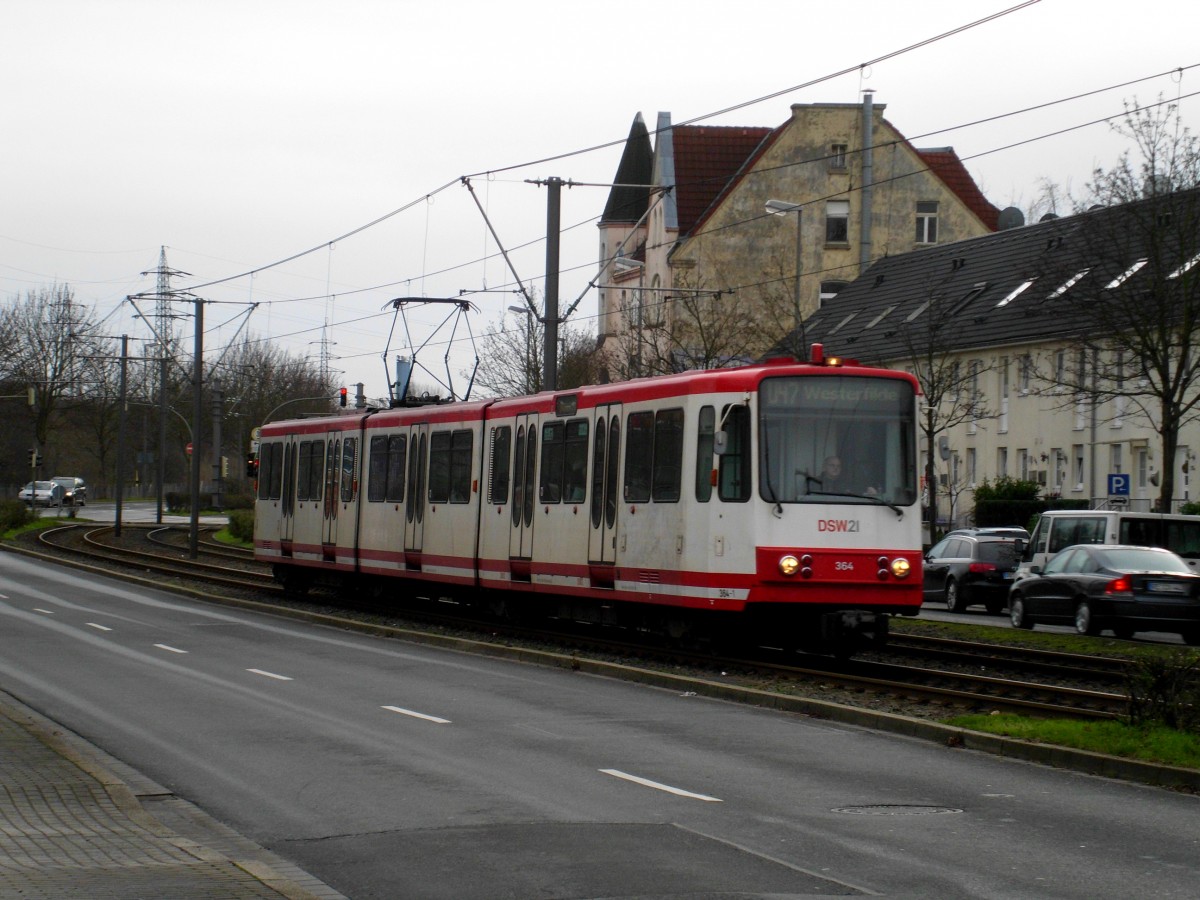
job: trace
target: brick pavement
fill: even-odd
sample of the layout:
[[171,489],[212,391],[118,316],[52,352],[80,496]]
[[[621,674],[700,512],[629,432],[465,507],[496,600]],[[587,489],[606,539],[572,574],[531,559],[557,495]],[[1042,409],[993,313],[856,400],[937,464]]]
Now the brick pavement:
[[0,898],[89,898],[289,898],[293,900],[331,900],[342,896],[302,871],[214,821],[187,804],[0,691]]

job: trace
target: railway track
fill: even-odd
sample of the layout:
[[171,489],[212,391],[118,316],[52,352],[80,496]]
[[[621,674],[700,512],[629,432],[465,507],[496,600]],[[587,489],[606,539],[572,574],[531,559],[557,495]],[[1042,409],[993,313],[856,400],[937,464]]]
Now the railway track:
[[[789,693],[805,692],[837,702],[901,709],[927,717],[944,717],[955,711],[987,709],[1039,715],[1110,718],[1124,713],[1128,699],[1119,686],[1124,678],[1124,661],[894,633],[888,651],[873,656],[888,658],[840,660],[820,656],[790,655],[759,647],[736,659],[655,647],[591,630],[528,628],[446,614],[431,608],[402,611],[404,619],[439,628],[462,628],[511,641],[527,641],[558,653],[592,654],[629,663],[685,669],[697,676]],[[201,538],[199,558],[191,560],[186,529],[156,526],[152,528],[125,527],[126,534],[117,542],[111,526],[70,525],[42,532],[38,539],[47,549],[86,559],[93,564],[163,577],[165,586],[204,583],[240,599],[292,607],[336,608],[337,618],[355,617],[370,625],[384,619],[394,621],[398,611],[340,602],[325,594],[307,601],[289,596],[272,580],[268,566],[254,561],[251,553]],[[908,658],[913,664],[896,663],[894,657]]]

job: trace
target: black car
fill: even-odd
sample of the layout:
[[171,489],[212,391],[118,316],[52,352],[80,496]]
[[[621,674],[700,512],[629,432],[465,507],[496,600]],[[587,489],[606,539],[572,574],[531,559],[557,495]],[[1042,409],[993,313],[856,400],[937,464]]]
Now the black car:
[[87,487],[85,482],[82,478],[70,476],[55,476],[50,480],[62,486],[64,492],[63,503],[68,506],[82,506],[86,505]]
[[1108,627],[1119,637],[1126,638],[1141,630],[1179,632],[1190,646],[1200,645],[1200,579],[1179,556],[1163,548],[1091,544],[1068,547],[1052,558],[1043,569],[1033,565],[1029,576],[1013,586],[1009,599],[1010,615],[1013,627],[1030,628],[1036,623],[1073,624],[1077,633],[1093,635]]
[[1024,544],[1020,538],[1004,535],[955,533],[945,537],[924,556],[924,600],[942,600],[949,611],[960,612],[975,604],[983,604],[989,613],[998,614],[1003,609]]

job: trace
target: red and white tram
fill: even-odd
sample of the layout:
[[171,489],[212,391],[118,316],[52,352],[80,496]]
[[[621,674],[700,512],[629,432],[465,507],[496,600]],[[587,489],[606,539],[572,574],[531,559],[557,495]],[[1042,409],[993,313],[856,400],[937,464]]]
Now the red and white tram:
[[[844,649],[859,639],[885,640],[889,614],[917,615],[922,601],[921,544],[917,449],[918,384],[905,373],[827,361],[816,346],[812,363],[776,361],[741,368],[699,371],[506,399],[362,411],[332,417],[273,422],[261,428],[255,531],[256,558],[272,563],[278,580],[298,588],[319,578],[361,584],[392,598],[465,589],[498,610],[541,609],[576,619],[621,623],[671,634],[736,632],[790,646]],[[822,466],[835,455],[859,480],[827,486]]]

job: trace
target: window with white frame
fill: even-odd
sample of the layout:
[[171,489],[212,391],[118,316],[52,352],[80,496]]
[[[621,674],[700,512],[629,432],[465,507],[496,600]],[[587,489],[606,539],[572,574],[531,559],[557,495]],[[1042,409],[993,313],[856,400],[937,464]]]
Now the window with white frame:
[[933,244],[937,242],[938,228],[938,201],[916,201],[916,235],[915,239],[917,244]]
[[969,391],[970,417],[968,425],[968,433],[975,434],[981,403],[980,374],[983,363],[979,360],[972,360],[969,365]]
[[848,224],[850,208],[849,200],[832,200],[826,202],[826,243],[844,244],[849,242]]
[[845,143],[833,143],[830,148],[829,165],[831,169],[844,170],[847,166],[847,159],[848,145]]
[[966,475],[968,483],[971,487],[975,487],[977,474],[976,453],[976,448],[966,448]]
[[1053,474],[1052,483],[1054,490],[1060,493],[1063,489],[1066,478],[1066,456],[1061,448],[1053,448],[1051,452],[1051,457],[1053,468]]
[[1009,357],[1001,357],[999,363],[998,380],[999,378],[998,393],[1000,400],[1000,406],[998,427],[999,433],[1008,433],[1009,377]]
[[1075,483],[1075,491],[1082,491],[1084,487],[1084,444],[1075,444],[1072,448],[1073,470],[1073,479]]
[[1123,445],[1119,443],[1110,444],[1110,465],[1109,472],[1113,474],[1118,474],[1122,472],[1123,460]]
[[1033,362],[1031,356],[1027,354],[1020,357],[1019,362],[1019,391],[1021,395],[1025,395],[1029,393],[1032,377]]
[[1029,457],[1028,449],[1022,448],[1017,450],[1017,463],[1019,478],[1023,480],[1029,480],[1030,476]]
[[997,477],[1006,477],[1008,470],[1008,451],[1006,447],[999,447],[997,450],[997,463],[996,467],[997,473]]

